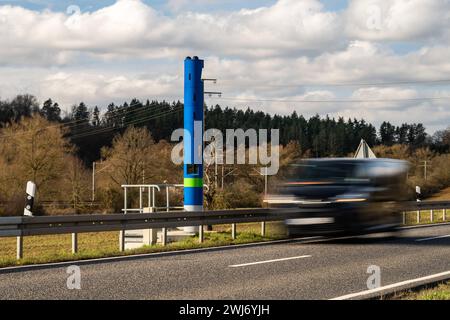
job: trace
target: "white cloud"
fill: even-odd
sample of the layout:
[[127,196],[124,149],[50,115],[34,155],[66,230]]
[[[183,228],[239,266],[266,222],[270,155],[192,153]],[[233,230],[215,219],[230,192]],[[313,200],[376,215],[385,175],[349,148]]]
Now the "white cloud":
[[[318,52],[327,48],[335,48],[340,27],[337,13],[322,12],[322,6],[317,0],[281,0],[271,7],[265,7],[253,10],[244,10],[223,14],[202,14],[191,12],[182,13],[172,18],[165,16],[138,0],[119,0],[113,5],[94,12],[79,13],[75,11],[68,15],[49,11],[37,12],[14,6],[0,6],[0,35],[5,45],[14,51],[19,60],[15,60],[3,50],[0,54],[0,62],[6,63],[25,62],[19,56],[26,56],[32,52],[44,62],[48,61],[48,52],[59,54],[72,51],[89,53],[100,56],[124,56],[161,57],[183,55],[192,50],[201,51],[205,54],[214,54],[258,57],[287,55],[304,52]],[[68,62],[63,59],[61,63]]]
[[346,12],[346,31],[349,37],[360,38],[358,39],[381,41],[406,41],[429,40],[439,40],[447,34],[450,26],[450,1],[446,0],[393,0],[389,1],[381,0],[352,0]]
[[[112,101],[121,102],[129,98],[178,97],[182,96],[182,59],[188,55],[198,55],[206,59],[205,77],[220,78],[215,90],[222,90],[225,97],[274,100],[397,99],[435,95],[450,95],[450,88],[445,86],[432,90],[424,86],[376,86],[377,83],[416,80],[447,79],[450,72],[450,0],[365,0],[351,1],[348,8],[340,12],[328,12],[318,0],[280,0],[271,6],[211,13],[187,11],[191,6],[185,0],[171,0],[168,4],[174,14],[167,16],[138,0],[119,0],[113,5],[91,12],[62,13],[50,11],[35,11],[15,6],[0,6],[0,96],[6,97],[25,91],[37,94],[40,99],[53,98],[65,106],[82,101],[103,106]],[[239,102],[230,100],[222,100],[222,104],[240,107],[250,106],[274,113],[289,113],[294,110],[307,116],[315,113],[367,118],[376,122],[382,118],[395,121],[426,121],[431,128],[447,125],[450,121],[446,101],[395,101],[389,104],[373,103],[352,104],[332,103],[315,103]],[[399,54],[389,45],[412,41],[421,48],[406,54]],[[338,86],[346,83],[375,84],[360,86]],[[211,4],[212,0],[195,0],[197,4]],[[142,61],[155,61],[152,67]]]

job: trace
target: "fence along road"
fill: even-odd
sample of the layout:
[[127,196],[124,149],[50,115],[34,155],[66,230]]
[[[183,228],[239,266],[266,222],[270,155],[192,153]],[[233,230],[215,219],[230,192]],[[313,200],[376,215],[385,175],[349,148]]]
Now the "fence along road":
[[[190,226],[200,226],[199,241],[203,242],[203,225],[246,223],[253,222],[282,221],[288,218],[298,216],[299,212],[311,213],[311,209],[288,208],[284,209],[255,208],[251,209],[245,209],[189,212],[182,211],[166,212],[159,212],[144,214],[73,215],[69,216],[17,217],[0,217],[0,237],[17,237],[17,259],[23,258],[23,237],[37,235],[72,234],[72,252],[77,252],[77,233],[135,230],[146,229],[171,228]],[[450,206],[450,201],[426,201],[422,202],[407,202],[398,204],[398,212],[414,211],[431,210],[444,210],[444,218]],[[121,232],[119,244],[120,250],[124,250],[124,232]]]

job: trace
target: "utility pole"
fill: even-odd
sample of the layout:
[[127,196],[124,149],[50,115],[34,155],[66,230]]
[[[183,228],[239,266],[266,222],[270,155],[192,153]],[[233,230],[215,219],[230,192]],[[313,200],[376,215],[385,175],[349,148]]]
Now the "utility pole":
[[[96,201],[95,200],[95,179],[96,169],[97,163],[94,161],[92,165],[92,202]],[[99,173],[110,166],[112,164],[110,164],[105,167],[97,171],[97,173]],[[102,162],[99,163],[102,164]]]
[[234,175],[232,174],[238,169],[233,169],[226,174],[224,172],[224,165],[222,165],[222,173],[221,188],[223,191],[224,187],[224,178],[230,175]]
[[[217,144],[215,140],[214,141],[214,149],[215,173],[215,180],[214,184],[216,190],[218,187],[218,172],[217,153]],[[216,95],[221,98],[223,92],[219,92],[207,91],[203,93],[205,94],[203,95],[207,95],[210,97],[214,95]],[[203,78],[202,81],[205,82],[212,82],[215,84],[217,83],[217,79],[213,78]],[[204,127],[204,131],[206,130],[205,125],[206,121],[205,120],[205,114],[204,116],[204,123],[203,121]],[[222,182],[222,190],[223,188],[223,180]]]
[[217,154],[217,145],[215,140],[214,142],[214,153],[215,169],[215,190],[217,190],[218,186],[218,171]]
[[428,172],[428,167],[430,166],[432,165],[430,165],[428,160],[421,161],[424,162],[422,163],[424,164],[419,166],[424,168],[424,179],[427,180]]
[[264,173],[262,173],[262,170],[260,170],[252,169],[255,171],[260,175],[264,175],[264,195],[267,196],[268,192],[268,180],[267,167],[264,167]]

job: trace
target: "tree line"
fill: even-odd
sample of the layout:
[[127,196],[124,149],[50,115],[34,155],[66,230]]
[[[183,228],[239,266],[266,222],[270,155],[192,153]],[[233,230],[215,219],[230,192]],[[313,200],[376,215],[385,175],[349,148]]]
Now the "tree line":
[[[123,202],[121,184],[154,183],[182,183],[182,167],[172,163],[170,156],[173,144],[169,143],[172,131],[183,126],[183,106],[181,102],[149,101],[143,103],[135,99],[122,105],[110,104],[103,114],[97,106],[89,107],[83,103],[76,105],[64,117],[58,104],[50,99],[39,105],[36,98],[30,95],[21,95],[9,101],[0,101],[0,215],[20,214],[24,204],[24,188],[27,180],[33,180],[38,184],[37,211],[49,214],[80,213],[100,210],[104,212],[120,212]],[[408,124],[394,126],[385,121],[377,132],[374,126],[362,120],[313,116],[307,119],[294,113],[287,116],[270,115],[259,111],[224,108],[217,106],[205,108],[206,127],[224,130],[229,128],[280,129],[280,167],[285,166],[300,158],[350,155],[354,152],[361,138],[366,139],[377,156],[407,160],[412,164],[408,182],[413,200],[415,186],[420,184],[425,197],[450,186],[450,129],[439,131],[432,137],[428,136],[422,124]],[[256,173],[256,165],[224,166],[223,171],[205,164],[205,182],[209,187],[205,195],[205,206],[212,209],[260,206],[265,186],[263,177]],[[91,175],[92,161],[96,161],[95,201],[99,206],[93,209]],[[42,202],[70,202],[70,207],[65,210],[54,207],[41,207]],[[423,163],[425,159],[431,164],[426,178],[424,174]],[[177,194],[170,197],[181,204],[182,194],[179,189]]]
[[[216,105],[205,108],[205,127],[223,130],[235,128],[250,129],[280,129],[280,144],[285,145],[292,141],[297,141],[304,152],[313,157],[337,157],[346,156],[354,152],[361,139],[365,139],[370,146],[384,145],[389,146],[400,144],[416,149],[428,147],[434,152],[445,153],[450,150],[450,129],[439,131],[432,136],[428,135],[422,123],[403,124],[396,126],[387,121],[383,122],[378,130],[371,124],[362,119],[351,119],[323,117],[316,115],[308,119],[294,111],[289,115],[273,115],[248,108],[244,110]],[[183,127],[183,104],[179,101],[172,102],[152,100],[141,101],[136,98],[119,105],[111,103],[103,113],[98,106],[88,106],[83,102],[73,106],[69,112],[63,116],[58,102],[48,99],[40,106],[36,98],[31,95],[20,95],[9,101],[0,101],[0,127],[37,113],[49,121],[63,124],[66,129],[66,136],[76,147],[76,153],[87,165],[101,158],[101,147],[110,146],[116,134],[122,134],[129,125],[148,128],[156,142],[163,140],[169,141],[173,130]]]

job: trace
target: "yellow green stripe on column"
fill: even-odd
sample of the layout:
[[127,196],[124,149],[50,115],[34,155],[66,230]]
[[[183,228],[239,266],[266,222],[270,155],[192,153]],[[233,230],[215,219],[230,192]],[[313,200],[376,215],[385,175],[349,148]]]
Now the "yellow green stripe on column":
[[201,178],[184,178],[184,187],[203,187],[203,179]]

